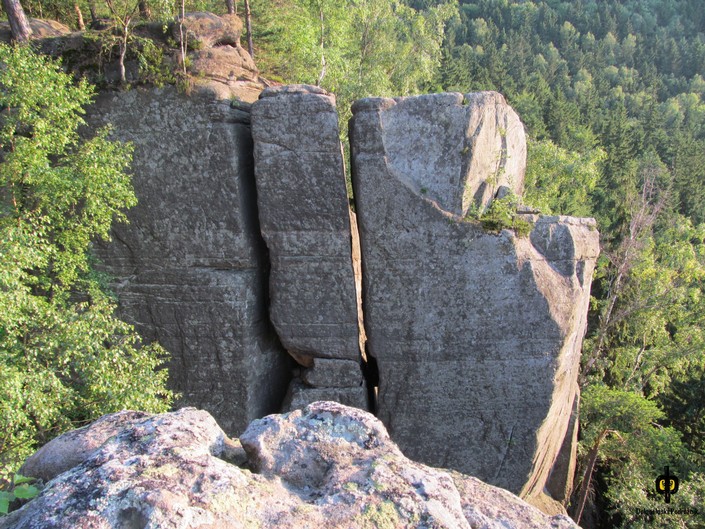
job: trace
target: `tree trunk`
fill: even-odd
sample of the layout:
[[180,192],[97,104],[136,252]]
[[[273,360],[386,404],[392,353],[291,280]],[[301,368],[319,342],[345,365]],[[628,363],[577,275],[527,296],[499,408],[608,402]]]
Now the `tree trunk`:
[[181,10],[179,20],[180,45],[181,63],[183,71],[184,76],[188,75],[187,74],[186,56],[187,48],[187,41],[183,25],[185,17],[185,0],[181,0]]
[[231,15],[236,14],[236,12],[234,0],[225,0],[227,8],[227,13]]
[[324,16],[323,12],[322,7],[319,6],[320,32],[320,38],[321,60],[321,68],[319,76],[317,82],[316,86],[320,87],[326,74],[326,70],[327,66],[325,56],[325,33]]
[[251,14],[249,0],[244,0],[245,10],[245,14],[246,28],[248,36],[248,51],[252,58],[255,59],[254,53],[252,33],[251,22]]
[[[125,58],[127,49],[129,32],[128,34],[128,26],[123,29],[123,34],[122,39],[120,44],[119,57],[119,64],[120,84],[125,87],[126,84],[126,79]],[[128,23],[129,26],[129,20]]]
[[3,9],[7,15],[10,26],[13,39],[17,42],[26,42],[32,36],[32,31],[26,16],[19,0],[2,0]]
[[602,441],[610,431],[606,429],[601,432],[588,453],[585,471],[577,495],[577,500],[575,505],[572,510],[572,517],[576,524],[579,524],[584,510],[591,483],[592,477],[599,453],[599,448]]
[[79,5],[76,1],[76,3],[74,3],[74,10],[76,14],[78,27],[81,31],[85,30],[85,25],[81,10]]
[[96,8],[95,2],[94,0],[90,0],[88,3],[89,9],[91,16],[91,23],[92,27],[97,27],[98,22],[98,18]]

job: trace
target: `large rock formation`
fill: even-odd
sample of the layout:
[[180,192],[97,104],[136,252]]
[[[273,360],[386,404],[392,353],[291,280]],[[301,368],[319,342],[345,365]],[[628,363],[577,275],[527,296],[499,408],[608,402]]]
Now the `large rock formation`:
[[279,410],[290,376],[289,362],[267,320],[267,259],[259,231],[248,106],[232,107],[229,101],[218,101],[208,97],[187,97],[170,88],[159,90],[137,90],[101,95],[89,112],[89,122],[95,127],[111,122],[115,138],[134,143],[133,181],[139,204],[127,213],[131,223],[114,227],[112,243],[98,248],[105,268],[115,279],[114,285],[124,317],[134,324],[147,341],[157,340],[171,353],[170,378],[171,387],[182,394],[182,402],[202,407],[213,413],[228,432],[241,431],[252,419]]
[[[370,129],[358,119],[357,137],[358,147],[377,153],[383,152],[388,156],[387,167],[399,182],[415,194],[422,196],[450,214],[464,216],[471,207],[486,208],[497,193],[503,194],[509,191],[522,195],[526,155],[526,141],[522,123],[500,94],[491,91],[462,95],[449,93],[423,96],[397,102],[392,99],[371,99],[359,101],[353,105],[358,113],[364,109],[378,109],[380,113],[379,123],[372,123]],[[376,128],[383,128],[383,134],[375,136]],[[361,188],[362,192],[369,193],[368,188]]]
[[354,104],[351,134],[353,181],[361,241],[363,268],[363,301],[368,353],[377,359],[379,374],[378,415],[406,455],[432,465],[454,468],[531,498],[542,491],[565,436],[574,402],[581,341],[585,329],[591,276],[599,245],[594,220],[559,217],[527,217],[534,225],[528,238],[508,230],[488,234],[478,222],[466,219],[467,210],[485,208],[496,194],[510,189],[520,194],[525,160],[523,127],[498,93],[477,94],[444,94],[396,99],[367,99]]
[[[320,402],[286,415],[267,417],[253,423],[241,437],[241,445],[230,440],[208,413],[189,408],[173,413],[146,417],[136,414],[115,416],[115,429],[110,428],[112,416],[104,418],[96,433],[91,426],[72,433],[62,444],[85,448],[84,436],[94,441],[103,435],[104,443],[84,454],[83,460],[52,479],[38,497],[7,517],[0,519],[0,529],[47,529],[156,527],[166,529],[225,528],[229,529],[258,527],[339,529],[376,527],[395,528],[409,527],[511,529],[578,529],[566,516],[549,517],[509,493],[457,473],[430,468],[406,459],[390,439],[382,423],[366,412],[329,402]],[[51,461],[51,443],[45,451],[46,460]],[[43,460],[38,457],[34,464],[40,468]]]
[[302,85],[266,89],[252,108],[252,126],[260,228],[268,248],[271,266],[269,311],[272,322],[283,345],[301,365],[309,368],[303,375],[303,383],[297,382],[292,386],[290,406],[297,407],[316,400],[335,400],[366,409],[366,389],[362,386],[357,307],[352,258],[351,234],[343,159],[334,97],[319,88]]
[[[522,191],[526,145],[520,120],[498,93],[364,100],[355,104],[352,132],[353,176],[362,250],[364,324],[368,337],[366,370],[372,396],[377,386],[379,416],[406,455],[434,465],[455,468],[535,500],[547,488],[558,500],[567,498],[575,454],[575,421],[568,425],[577,397],[576,378],[598,236],[593,220],[523,215],[532,228],[525,237],[508,230],[490,234],[470,215],[485,210],[496,197]],[[158,339],[171,354],[171,386],[184,395],[181,402],[209,409],[228,432],[240,431],[250,420],[282,408],[300,408],[315,400],[334,400],[364,408],[368,406],[360,369],[361,351],[351,236],[356,223],[349,216],[334,97],[317,88],[297,86],[267,90],[254,106],[217,100],[220,89],[201,86],[191,98],[169,89],[103,95],[89,113],[92,126],[113,122],[116,138],[135,142],[135,185],[140,204],[129,213],[132,225],[116,227],[114,243],[100,248],[100,255],[113,275],[123,314],[150,340]],[[237,32],[226,24],[206,44],[226,49]],[[201,38],[192,20],[188,39]],[[295,370],[284,349],[300,363]]]

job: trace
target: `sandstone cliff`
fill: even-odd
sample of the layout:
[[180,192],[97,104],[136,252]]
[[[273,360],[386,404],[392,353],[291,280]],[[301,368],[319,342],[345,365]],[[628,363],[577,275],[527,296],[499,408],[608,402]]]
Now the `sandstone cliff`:
[[[559,217],[532,217],[533,228],[527,238],[505,229],[499,234],[487,233],[479,223],[464,218],[469,195],[479,208],[495,197],[476,191],[496,180],[495,173],[484,171],[484,182],[477,184],[475,167],[502,166],[497,160],[507,160],[500,177],[520,193],[525,160],[523,127],[499,94],[490,93],[470,95],[452,94],[358,101],[354,106],[351,138],[353,177],[362,248],[365,319],[369,352],[379,365],[379,416],[406,454],[431,465],[452,467],[526,496],[541,494],[564,438],[575,397],[581,342],[586,325],[590,281],[599,246],[594,220]],[[483,141],[484,149],[477,150],[478,138],[494,136],[496,141]],[[420,443],[418,431],[425,431]]]
[[[285,415],[272,415],[253,422],[237,441],[230,440],[208,413],[191,408],[154,416],[129,411],[102,418],[98,423],[62,436],[48,445],[30,460],[34,472],[51,479],[38,497],[6,518],[0,518],[0,529],[136,528],[187,529],[202,527],[230,529],[264,527],[289,528],[389,528],[418,527],[458,529],[482,528],[489,529],[572,529],[578,527],[564,515],[548,516],[509,493],[462,474],[427,467],[407,459],[390,439],[383,424],[369,413],[330,402],[319,402]],[[64,454],[81,454],[67,462]]]
[[284,347],[307,369],[302,375],[304,384],[296,383],[292,386],[287,406],[295,408],[317,400],[333,400],[363,408],[367,408],[367,393],[362,384],[357,306],[352,258],[351,234],[342,149],[339,138],[338,119],[333,96],[320,89],[293,86],[266,89],[252,108],[252,123],[260,228],[268,248],[271,266],[270,283],[270,316]]
[[96,127],[112,122],[115,138],[134,143],[134,185],[139,204],[129,212],[130,224],[113,227],[113,242],[96,249],[105,269],[115,278],[114,289],[119,298],[122,315],[133,324],[147,341],[158,340],[170,353],[170,385],[182,395],[181,402],[202,407],[214,414],[228,432],[241,432],[252,419],[279,410],[290,376],[289,362],[268,320],[267,253],[259,231],[248,106],[232,108],[229,101],[218,101],[208,96],[188,97],[169,87],[159,90],[135,90],[101,95],[89,112],[89,122]]
[[[405,454],[428,464],[460,469],[536,501],[545,489],[562,502],[569,494],[575,445],[576,380],[592,271],[598,250],[598,237],[593,220],[523,215],[532,228],[526,237],[509,230],[490,234],[467,214],[485,210],[497,197],[522,191],[526,146],[521,120],[498,93],[442,94],[411,98],[362,100],[355,105],[351,132],[353,181],[360,232],[358,240],[349,217],[335,98],[314,87],[269,88],[253,106],[231,98],[243,81],[233,67],[221,76],[207,58],[242,55],[227,23],[218,38],[198,37],[200,28],[221,25],[207,17],[193,16],[187,38],[204,40],[192,54],[193,64],[214,73],[188,97],[169,87],[103,94],[88,114],[91,127],[113,122],[115,138],[135,142],[134,182],[140,204],[128,214],[132,224],[115,228],[113,242],[98,249],[106,270],[113,274],[122,313],[148,340],[157,339],[171,352],[171,386],[182,394],[182,403],[206,408],[230,434],[241,432],[252,419],[324,398],[375,410]],[[353,248],[360,242],[362,277],[355,277]]]

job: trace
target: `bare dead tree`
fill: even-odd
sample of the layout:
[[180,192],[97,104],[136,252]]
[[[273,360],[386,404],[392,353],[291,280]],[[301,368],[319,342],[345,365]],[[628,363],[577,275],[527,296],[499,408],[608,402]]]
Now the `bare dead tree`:
[[248,51],[252,58],[255,58],[254,54],[253,39],[252,35],[251,14],[250,5],[249,0],[244,0],[245,12],[245,16],[246,28],[248,36]]
[[637,262],[640,253],[644,246],[645,238],[651,231],[658,217],[667,204],[669,194],[668,190],[660,189],[657,183],[660,175],[660,169],[653,166],[646,166],[642,172],[643,183],[641,191],[634,204],[627,234],[615,251],[606,254],[612,266],[613,272],[607,288],[607,305],[599,318],[596,344],[587,355],[587,360],[579,378],[580,386],[584,385],[593,366],[602,355],[606,346],[610,330],[620,321],[632,314],[633,310],[615,312],[616,305],[623,293],[631,270]]

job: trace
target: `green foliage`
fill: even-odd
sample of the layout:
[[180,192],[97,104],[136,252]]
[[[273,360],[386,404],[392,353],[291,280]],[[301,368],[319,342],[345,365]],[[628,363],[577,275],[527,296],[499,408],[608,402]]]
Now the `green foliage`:
[[469,212],[467,218],[477,220],[479,220],[485,230],[498,233],[505,229],[513,230],[520,237],[524,237],[528,236],[533,226],[530,222],[522,219],[516,212],[520,202],[518,197],[514,193],[509,193],[503,197],[492,201],[489,208],[485,211],[474,210]]
[[605,433],[599,446],[599,451],[603,465],[608,465],[609,470],[605,478],[608,484],[607,498],[612,506],[612,512],[624,527],[699,527],[693,524],[694,517],[688,514],[659,518],[645,519],[639,515],[639,511],[663,509],[663,499],[654,490],[654,481],[667,465],[680,479],[689,494],[678,494],[673,496],[669,507],[681,510],[691,510],[700,508],[705,489],[702,485],[703,474],[698,471],[697,463],[683,445],[678,430],[662,425],[666,415],[654,402],[634,392],[609,389],[603,385],[587,386],[583,393],[581,404],[582,447],[593,446],[601,434]]
[[80,141],[76,130],[81,123],[82,106],[90,100],[92,90],[83,82],[76,84],[53,63],[32,53],[28,47],[1,47],[0,54],[0,107],[4,109],[0,130],[0,426],[0,481],[6,479],[35,447],[67,429],[90,421],[105,413],[131,408],[166,411],[173,396],[165,387],[166,371],[153,371],[163,363],[164,351],[156,345],[142,347],[133,328],[114,317],[115,303],[102,289],[97,276],[90,268],[92,239],[107,239],[112,221],[125,219],[123,210],[136,202],[127,171],[131,158],[131,147],[107,140],[108,129],[85,141]]
[[590,197],[601,175],[600,167],[605,157],[604,151],[597,148],[584,153],[572,152],[557,146],[549,140],[529,141],[528,148],[524,201],[546,214],[559,214],[586,217],[591,215]]
[[369,96],[407,95],[420,92],[432,85],[441,57],[440,52],[445,23],[455,12],[455,6],[449,2],[422,10],[416,10],[398,0],[348,2],[341,0],[285,0],[281,2],[259,0],[251,2],[257,30],[258,62],[264,72],[271,72],[281,79],[290,82],[317,84],[337,94],[342,123],[349,117],[349,107],[353,100]]
[[32,484],[36,479],[26,477],[19,474],[14,474],[11,478],[10,484],[7,490],[0,490],[0,516],[8,514],[11,503],[17,499],[24,500],[30,500],[37,496],[40,492],[40,488]]

